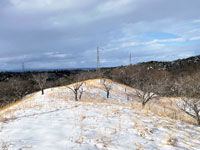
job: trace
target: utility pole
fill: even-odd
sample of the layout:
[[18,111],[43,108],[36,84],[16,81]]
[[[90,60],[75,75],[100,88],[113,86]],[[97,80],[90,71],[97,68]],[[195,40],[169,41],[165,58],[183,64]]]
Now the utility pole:
[[129,61],[129,65],[132,65],[132,57],[130,52]]
[[97,64],[96,71],[99,71],[100,69],[100,62],[99,51],[99,47],[97,45]]
[[22,68],[22,72],[25,72],[25,65],[24,60],[25,62],[25,54],[23,57]]
[[22,64],[22,72],[26,71],[25,70],[24,61]]

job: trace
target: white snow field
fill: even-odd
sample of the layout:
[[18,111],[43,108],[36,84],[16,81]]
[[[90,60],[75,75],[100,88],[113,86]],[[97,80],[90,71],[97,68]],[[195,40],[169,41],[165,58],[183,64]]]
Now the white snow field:
[[[106,92],[102,89],[103,87],[98,79],[94,80],[89,80],[85,82],[83,96],[81,101],[75,102],[73,98],[73,94],[67,87],[59,87],[45,90],[45,95],[41,95],[41,91],[28,96],[19,102],[1,110],[0,113],[1,120],[0,125],[0,149],[5,150],[200,150],[200,127],[195,126],[181,121],[175,120],[165,117],[155,115],[147,110],[140,109],[134,105],[124,105],[127,101],[127,96],[124,89],[126,86],[112,82],[113,86],[110,99],[106,99]],[[134,93],[134,89],[126,87],[127,88],[126,92]],[[128,100],[134,103],[138,103],[134,98]]]

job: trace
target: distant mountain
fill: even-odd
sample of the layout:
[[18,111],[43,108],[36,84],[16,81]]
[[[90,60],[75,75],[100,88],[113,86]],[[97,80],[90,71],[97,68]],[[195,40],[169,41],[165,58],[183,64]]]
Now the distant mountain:
[[151,61],[150,62],[140,63],[141,65],[145,65],[150,69],[166,70],[170,71],[171,70],[184,70],[199,69],[200,67],[200,55],[196,56],[195,56],[183,59],[179,59],[174,61],[168,62]]

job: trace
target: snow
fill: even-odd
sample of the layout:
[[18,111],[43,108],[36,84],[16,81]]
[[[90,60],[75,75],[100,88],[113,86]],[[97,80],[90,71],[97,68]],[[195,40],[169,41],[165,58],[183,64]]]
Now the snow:
[[[149,111],[113,103],[116,101],[127,103],[123,85],[118,84],[113,82],[113,87],[110,99],[106,100],[106,93],[102,88],[99,80],[93,80],[85,82],[84,89],[83,100],[76,102],[73,99],[73,94],[67,87],[61,87],[45,90],[45,96],[38,92],[27,97],[19,103],[4,110],[0,111],[0,115],[6,120],[1,122],[0,123],[0,148],[5,149],[5,147],[10,150],[93,150],[176,150],[200,150],[200,127],[195,126],[187,123],[155,115]],[[128,92],[133,92],[135,89],[128,89]],[[175,143],[170,143],[171,139],[175,139]]]

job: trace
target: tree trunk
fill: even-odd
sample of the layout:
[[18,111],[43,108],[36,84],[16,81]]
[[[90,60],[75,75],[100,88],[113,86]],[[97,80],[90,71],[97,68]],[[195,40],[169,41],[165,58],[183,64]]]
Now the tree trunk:
[[82,92],[80,92],[79,98],[81,101],[82,96]]
[[44,95],[44,89],[42,87],[42,95]]
[[200,126],[200,119],[198,119],[197,122],[198,126]]
[[199,127],[200,125],[200,116],[198,114],[197,116],[197,123]]
[[107,91],[107,98],[109,98],[109,91]]
[[144,108],[146,103],[143,101],[142,104],[142,108]]
[[197,123],[198,126],[200,126],[200,117],[198,109],[196,107],[195,111]]
[[75,101],[78,101],[78,93],[76,91],[75,96]]

